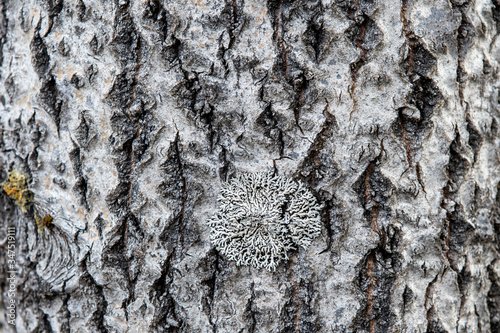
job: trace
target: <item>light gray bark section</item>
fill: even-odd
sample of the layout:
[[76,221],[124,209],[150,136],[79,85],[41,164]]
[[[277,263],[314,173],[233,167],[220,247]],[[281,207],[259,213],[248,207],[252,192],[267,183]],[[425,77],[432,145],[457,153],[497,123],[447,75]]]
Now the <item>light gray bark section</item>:
[[[3,180],[14,167],[27,174],[38,204],[55,216],[54,225],[38,236],[32,214],[23,215],[3,193],[0,197],[0,278],[1,300],[6,301],[4,239],[7,225],[16,227],[18,247],[18,332],[497,332],[500,328],[500,265],[498,247],[500,228],[500,162],[499,115],[500,3],[496,0],[308,1],[212,0],[186,1],[11,0],[2,2],[0,39],[3,43],[0,92],[0,173]],[[237,265],[219,254],[210,243],[207,220],[216,210],[216,197],[222,183],[237,172],[272,171],[304,183],[323,205],[321,234],[306,251],[299,249],[274,272]],[[7,323],[0,301],[0,331],[15,332]]]

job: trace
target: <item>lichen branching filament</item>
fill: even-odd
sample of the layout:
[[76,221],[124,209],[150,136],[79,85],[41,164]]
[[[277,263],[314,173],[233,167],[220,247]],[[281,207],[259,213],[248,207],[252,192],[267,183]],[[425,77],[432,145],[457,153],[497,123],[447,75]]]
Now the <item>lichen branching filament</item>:
[[315,237],[319,235],[321,230],[320,215],[321,206],[317,202],[312,193],[301,184],[282,176],[277,176],[270,173],[242,173],[223,185],[217,199],[219,207],[217,213],[209,219],[208,223],[211,228],[210,238],[215,247],[230,260],[236,261],[237,265],[249,265],[274,271],[281,261],[288,259],[288,251],[295,249],[299,246],[307,247]]

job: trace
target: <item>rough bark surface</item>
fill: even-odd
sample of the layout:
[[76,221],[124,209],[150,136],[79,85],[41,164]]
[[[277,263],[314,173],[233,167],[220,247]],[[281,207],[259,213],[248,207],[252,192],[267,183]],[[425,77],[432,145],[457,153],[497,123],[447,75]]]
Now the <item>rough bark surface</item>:
[[[108,0],[5,0],[0,3],[0,180],[15,168],[26,174],[38,205],[56,217],[40,236],[31,213],[23,214],[5,194],[0,195],[0,332],[422,332],[500,332],[500,145],[499,128],[500,2],[496,0],[313,0]],[[240,267],[217,252],[210,243],[207,220],[215,211],[218,188],[237,172],[271,171],[304,183],[322,204],[322,233],[307,250],[297,250],[273,272],[246,266]],[[7,324],[6,226],[15,227],[17,250],[17,325]]]

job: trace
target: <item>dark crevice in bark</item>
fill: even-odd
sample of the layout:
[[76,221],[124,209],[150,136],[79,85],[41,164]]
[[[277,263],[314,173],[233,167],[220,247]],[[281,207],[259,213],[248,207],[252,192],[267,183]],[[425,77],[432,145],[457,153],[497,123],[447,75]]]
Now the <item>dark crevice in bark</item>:
[[125,111],[130,106],[134,99],[134,93],[135,87],[137,83],[135,77],[131,77],[130,72],[125,72],[117,75],[114,82],[110,92],[109,91],[108,98],[112,105],[118,107],[123,107]]
[[[161,240],[176,244],[180,241],[180,247],[174,250],[182,252],[185,247],[184,241],[185,225],[186,204],[188,199],[188,190],[187,181],[184,172],[184,167],[181,156],[182,152],[182,146],[180,143],[179,133],[177,133],[175,140],[171,142],[167,154],[167,158],[160,166],[160,171],[163,181],[159,184],[158,189],[160,196],[174,205],[173,221],[169,227],[169,231],[165,230],[160,237]],[[174,227],[177,232],[171,232]],[[178,255],[179,257],[183,252],[178,253]]]
[[492,4],[493,4],[492,10],[493,18],[496,24],[497,34],[497,36],[500,32],[500,0],[492,0]]
[[[352,215],[350,211],[346,211],[344,203],[342,199],[335,196],[333,196],[329,199],[322,199],[324,207],[321,213],[322,219],[324,222],[327,233],[326,248],[319,253],[320,254],[330,251],[336,255],[339,250],[338,248],[346,235],[348,216]],[[327,195],[320,192],[320,197],[327,197]]]
[[222,93],[220,86],[204,81],[198,73],[188,71],[183,69],[184,80],[179,84],[175,90],[180,102],[181,106],[190,111],[188,118],[193,121],[196,127],[203,129],[206,133],[208,144],[211,153],[218,142],[218,133],[214,125],[216,120],[215,106],[219,97]]
[[103,46],[95,34],[92,39],[89,42],[89,47],[93,54],[95,55],[99,55],[101,52],[103,48]]
[[391,221],[392,212],[389,201],[395,186],[381,173],[380,164],[385,149],[382,142],[379,155],[372,160],[354,185],[354,189],[358,194],[365,210],[365,216],[370,222],[372,230],[379,235],[379,244],[367,254],[361,264],[357,281],[358,286],[365,296],[366,302],[358,312],[353,322],[356,329],[369,331],[370,333],[390,331],[396,321],[396,314],[391,310],[392,298],[392,292],[397,274],[401,268],[403,258],[398,249],[402,239],[401,230],[392,224],[385,226],[381,221]]
[[32,63],[37,74],[42,83],[39,96],[40,101],[45,105],[49,114],[56,125],[59,134],[60,120],[60,116],[63,106],[63,102],[58,89],[55,78],[51,73],[50,66],[50,60],[45,43],[39,33],[41,28],[39,24],[36,28],[30,45],[32,56]]
[[446,187],[446,194],[451,195],[457,193],[466,175],[470,170],[471,165],[468,159],[463,155],[465,154],[464,149],[463,145],[462,147],[461,137],[459,132],[457,128],[455,131],[455,137],[450,146],[450,156],[447,168],[447,173],[449,180]]
[[269,14],[271,18],[274,28],[274,38],[277,42],[278,46],[279,59],[277,65],[285,75],[285,79],[288,80],[288,55],[283,39],[283,31],[282,14],[284,7],[288,7],[293,2],[289,0],[268,0],[267,5]]
[[136,130],[132,145],[132,153],[133,151],[132,162],[134,165],[138,165],[142,162],[146,152],[151,146],[152,139],[151,134],[156,130],[157,126],[155,123],[153,116],[153,112],[156,107],[156,102],[154,98],[148,95],[141,89],[136,89],[134,101],[126,114],[135,126]]
[[90,64],[85,70],[85,76],[88,81],[91,85],[94,83],[94,79],[96,75],[98,72],[97,66]]
[[294,92],[293,96],[296,96],[293,101],[292,105],[294,116],[295,124],[299,129],[301,133],[304,133],[299,123],[300,115],[300,111],[304,103],[304,96],[308,88],[309,84],[309,80],[307,80],[302,72],[300,75],[296,76],[293,82]]
[[60,332],[63,333],[71,333],[69,321],[70,322],[71,315],[68,308],[68,302],[70,298],[71,297],[67,294],[61,296],[63,303],[60,309],[56,314],[57,319],[60,324]]
[[[480,132],[477,128],[472,121],[471,117],[470,119],[470,115],[467,111],[466,123],[467,121],[467,130],[469,134],[468,145],[471,147],[474,154],[472,164],[474,165],[477,160],[478,155],[481,147],[484,140],[483,137]],[[469,108],[468,104],[467,106],[467,110]]]
[[104,239],[103,238],[102,232],[105,225],[105,222],[103,218],[102,217],[103,213],[99,213],[97,217],[94,219],[93,224],[97,230],[99,237],[100,240]]
[[403,29],[408,45],[408,54],[401,64],[402,68],[407,75],[411,82],[417,81],[420,76],[429,78],[431,74],[435,71],[437,64],[437,59],[424,45],[414,33],[408,17],[409,5],[410,5],[408,0],[404,0],[402,3],[401,12],[401,20],[403,24]]
[[365,216],[370,222],[373,231],[380,235],[379,217],[387,221],[392,215],[392,213],[389,202],[392,192],[395,187],[388,178],[384,177],[380,168],[381,159],[384,153],[383,143],[381,143],[381,147],[380,154],[372,160],[353,186],[363,204]]
[[498,183],[497,186],[496,190],[496,194],[494,202],[492,206],[491,213],[491,223],[493,224],[493,228],[495,233],[495,238],[496,250],[500,252],[500,183]]
[[[383,38],[383,33],[373,20],[368,15],[364,14],[357,16],[351,16],[350,19],[354,21],[348,29],[346,29],[344,33],[351,43],[361,51],[361,59],[357,60],[361,63],[358,68],[366,62],[368,54],[372,51],[379,45]],[[351,68],[357,66],[351,64]]]
[[141,40],[139,34],[136,29],[132,18],[129,12],[128,1],[117,3],[117,9],[115,14],[114,27],[114,38],[111,44],[116,57],[122,68],[122,71],[116,77],[112,87],[108,94],[107,98],[112,106],[127,110],[131,105],[135,97],[135,90],[137,83],[137,77],[139,69],[141,57]]
[[348,0],[336,0],[335,2],[344,14],[349,18],[353,17],[357,17],[363,14],[371,15],[375,11],[377,7],[377,0],[356,0],[352,1]]
[[423,172],[420,163],[417,163],[416,166],[416,172],[417,178],[419,183],[422,188],[422,189],[426,196],[427,194],[425,187],[425,184],[423,180]]
[[168,38],[169,32],[169,28],[171,17],[167,10],[164,8],[159,0],[150,0],[145,3],[144,9],[142,13],[142,19],[148,23],[155,26],[156,30],[160,36],[161,40],[164,41]]
[[59,43],[57,49],[61,55],[65,56],[65,57],[69,55],[70,51],[70,48],[68,44],[65,39],[64,37]]
[[491,141],[492,138],[493,140],[500,135],[500,129],[499,122],[495,116],[492,116],[492,120],[489,133],[488,132],[488,137]]
[[254,309],[253,308],[253,304],[256,298],[254,285],[253,281],[250,286],[250,296],[245,307],[245,315],[247,318],[249,325],[248,332],[250,333],[254,333],[256,329],[257,322],[256,317],[256,313]]
[[8,28],[8,22],[6,13],[7,9],[7,1],[4,1],[0,3],[0,66],[2,66],[3,62],[3,47],[6,41],[6,39]]
[[40,143],[42,136],[39,125],[35,122],[36,112],[34,112],[32,117],[29,120],[27,124],[29,126],[31,134],[30,136],[30,140],[33,145],[33,149],[28,155],[25,161],[22,162],[25,164],[28,178],[28,181],[31,181],[32,177],[31,170],[37,170],[40,164],[38,160],[39,155],[38,150],[40,146]]
[[221,180],[222,181],[226,181],[228,180],[228,176],[234,172],[234,168],[232,164],[229,160],[229,154],[226,148],[221,146],[221,150],[218,157],[221,164],[221,167],[219,167],[219,176]]
[[77,17],[80,22],[84,22],[88,19],[88,15],[87,8],[83,0],[78,0],[78,2],[76,6],[76,9]]
[[[135,299],[135,285],[138,277],[139,271],[131,269],[132,262],[136,260],[133,249],[137,249],[140,245],[144,235],[140,227],[139,219],[131,212],[131,208],[134,192],[132,177],[135,171],[136,158],[142,156],[141,152],[133,151],[136,147],[141,146],[140,141],[135,141],[141,134],[141,122],[145,113],[142,96],[137,87],[137,77],[139,72],[142,53],[140,36],[135,27],[134,21],[129,13],[129,1],[116,1],[116,8],[114,24],[114,38],[111,44],[117,60],[121,66],[121,71],[116,77],[112,87],[106,98],[109,104],[117,110],[110,118],[112,132],[109,142],[115,157],[115,165],[118,172],[118,185],[106,199],[110,211],[118,217],[119,224],[117,240],[103,251],[103,256],[107,258],[106,265],[115,262],[115,266],[120,267],[127,282],[128,296],[123,303],[123,309],[128,319],[128,305]],[[147,148],[141,147],[142,152]],[[134,264],[133,268],[139,266]]]
[[[463,205],[456,201],[458,196],[458,192],[463,182],[470,171],[472,166],[468,158],[466,158],[468,150],[463,144],[458,129],[456,129],[454,139],[450,146],[447,170],[448,181],[443,190],[443,199],[441,203],[441,207],[446,210],[446,214],[443,231],[441,237],[444,243],[444,251],[449,265],[457,274],[457,282],[461,296],[460,301],[460,313],[465,305],[469,294],[469,288],[472,282],[471,274],[469,264],[466,257],[462,267],[460,263],[462,258],[465,256],[467,247],[471,238],[475,231],[475,227],[472,223],[468,221]],[[469,128],[471,137],[469,141],[469,146],[473,146],[472,150],[477,154],[482,141],[473,128]],[[442,327],[438,325],[434,326],[434,330],[428,330],[428,332],[440,332]]]
[[169,70],[177,64],[180,64],[180,60],[179,56],[182,48],[181,41],[174,36],[175,31],[179,25],[179,23],[162,4],[159,0],[151,0],[146,2],[142,12],[141,18],[148,30],[152,27],[157,33],[161,42],[162,40],[160,53],[168,66],[167,65],[167,70]]
[[213,332],[216,332],[216,323],[214,323],[213,312],[214,307],[215,303],[216,290],[218,283],[217,279],[220,272],[219,261],[220,257],[218,253],[214,248],[208,253],[207,258],[206,266],[206,271],[212,273],[205,279],[201,280],[201,284],[207,287],[208,290],[206,294],[203,298],[202,303],[209,319],[209,321],[212,326]]
[[[116,233],[119,238],[115,240],[114,244],[109,246],[102,251],[102,260],[105,265],[112,267],[119,271],[121,276],[117,276],[116,279],[125,279],[127,286],[128,296],[126,300],[124,300],[123,309],[125,313],[125,317],[128,319],[127,305],[134,299],[134,287],[132,283],[132,276],[130,268],[132,258],[128,257],[128,248],[127,244],[128,236],[128,218],[126,214],[118,218],[118,223],[120,226],[116,231]],[[112,207],[112,203],[108,200],[108,206]],[[117,211],[110,210],[114,213],[117,214]]]
[[427,328],[426,333],[449,333],[443,326],[443,325],[439,319],[440,318],[437,318],[436,310],[433,305],[429,311],[427,311]]
[[[490,319],[490,328],[491,332],[500,332],[500,278],[495,271],[494,266],[499,263],[495,261],[488,266],[488,278],[491,282],[491,286],[489,291],[487,295],[487,305],[489,313]],[[499,235],[499,233],[496,234]]]
[[322,60],[322,56],[326,47],[327,33],[324,28],[324,16],[323,18],[324,9],[321,1],[319,4],[319,13],[313,15],[311,19],[307,23],[307,27],[303,35],[303,39],[308,48],[312,58],[319,64]]
[[181,41],[174,36],[172,36],[172,40],[170,44],[165,46],[162,52],[163,55],[165,60],[167,60],[171,70],[176,64],[181,64],[180,57],[181,52],[182,54],[183,47]]
[[437,85],[430,77],[435,70],[437,65],[437,59],[424,45],[416,35],[414,34],[412,24],[409,20],[409,14],[411,2],[407,0],[403,0],[401,7],[401,12],[400,16],[403,24],[403,32],[406,38],[408,50],[407,55],[401,64],[401,68],[411,83],[412,89],[406,98],[408,105],[398,110],[398,117],[397,124],[393,126],[395,134],[401,137],[406,151],[409,168],[417,165],[416,174],[425,193],[425,188],[423,184],[421,171],[419,164],[423,142],[424,138],[433,126],[431,119],[436,109],[443,99],[443,97]]
[[140,36],[136,29],[134,22],[129,11],[129,1],[116,1],[117,10],[116,8],[114,23],[114,38],[111,44],[113,47],[115,54],[123,69],[122,73],[131,72],[129,73],[133,76],[137,75],[137,73],[141,56],[141,43]]
[[477,325],[478,331],[479,332],[483,332],[482,323],[482,317],[478,310],[478,307],[475,303],[474,305],[474,313],[478,319]]
[[334,180],[339,171],[337,164],[332,158],[333,154],[328,145],[325,149],[325,143],[329,144],[329,140],[338,130],[338,125],[334,116],[327,111],[328,103],[324,111],[325,119],[321,131],[319,131],[309,149],[307,155],[301,163],[299,168],[300,172],[295,175],[310,187],[319,191],[318,195],[325,204],[322,214],[322,220],[324,221],[328,236],[327,243],[327,247],[324,251],[331,250],[333,231],[332,216],[334,208],[331,195],[325,192],[321,191],[320,186],[324,180]]
[[288,299],[283,308],[283,312],[279,315],[283,326],[279,333],[312,332],[316,332],[320,330],[319,322],[317,322],[318,316],[315,312],[314,305],[317,295],[313,283],[312,283],[301,278],[298,282],[293,279],[291,263],[289,266],[291,287],[287,292]]
[[333,209],[333,205],[331,200],[328,200],[324,202],[324,207],[322,211],[322,220],[324,221],[326,232],[327,230],[327,247],[322,251],[319,253],[321,254],[327,251],[331,251],[332,243],[333,243],[332,239],[334,232],[333,233],[331,212]]
[[457,328],[459,319],[463,316],[463,311],[466,304],[467,297],[469,294],[469,289],[472,283],[472,277],[469,265],[470,264],[466,261],[461,271],[457,274],[457,279],[460,295],[460,300],[459,315],[457,319]]
[[[223,22],[227,27],[219,39],[219,49],[217,53],[217,57],[221,60],[224,70],[224,77],[229,73],[229,67],[227,62],[226,55],[227,51],[231,49],[235,42],[238,35],[241,31],[243,24],[240,20],[241,15],[244,15],[240,8],[243,6],[238,6],[237,0],[229,0],[225,5],[223,9],[219,18],[219,22]],[[224,33],[227,33],[229,39],[226,46],[224,44]]]
[[344,33],[354,46],[361,51],[357,60],[350,64],[351,82],[349,89],[349,93],[353,103],[352,109],[350,113],[350,119],[356,113],[358,104],[355,93],[358,82],[358,73],[361,67],[368,62],[370,53],[379,45],[383,38],[383,33],[370,16],[376,8],[377,2],[368,0],[361,0],[357,1],[339,1],[338,6],[352,22],[350,26]]
[[475,38],[475,28],[467,15],[470,5],[468,1],[460,0],[451,0],[452,8],[456,11],[460,13],[461,19],[460,25],[457,32],[457,48],[458,53],[457,66],[457,76],[456,80],[458,84],[459,96],[461,102],[464,102],[463,97],[464,99],[463,93],[464,85],[468,78],[468,74],[465,70],[463,63],[467,52],[469,48],[473,43]]
[[[33,332],[41,333],[52,332],[51,324],[46,319],[46,314],[41,311],[40,306],[40,302],[44,295],[40,290],[40,279],[36,274],[36,263],[30,262],[25,265],[23,271],[25,272],[20,277],[21,279],[18,303],[18,309],[32,309],[32,315],[39,319],[36,323],[36,327],[33,327]],[[26,258],[28,253],[28,248],[23,248],[21,251]]]
[[51,32],[54,25],[54,21],[56,17],[60,14],[63,8],[64,3],[63,0],[49,0],[45,3],[48,7],[48,27],[46,32],[45,35],[46,36]]
[[49,321],[48,319],[48,315],[44,313],[43,312],[40,318],[39,317],[38,326],[36,332],[45,333],[52,333],[55,331],[53,331]]
[[263,111],[256,120],[256,123],[261,126],[264,130],[264,135],[270,139],[276,145],[279,152],[280,159],[284,156],[284,150],[285,146],[284,139],[284,135],[280,125],[284,120],[282,116],[275,113],[272,109],[272,105],[268,104]]
[[437,316],[436,310],[433,303],[432,296],[434,293],[435,284],[440,274],[438,273],[435,277],[429,284],[427,287],[425,295],[425,305],[424,305],[427,310],[426,317],[427,322],[427,326],[426,333],[448,333],[444,328],[441,322]]
[[300,125],[300,113],[303,107],[308,104],[309,100],[315,98],[315,93],[314,89],[310,83],[311,79],[308,75],[308,73],[300,64],[286,42],[287,24],[285,20],[297,17],[307,17],[313,19],[308,24],[304,37],[315,49],[319,50],[323,45],[319,45],[322,35],[320,31],[314,29],[320,29],[323,12],[323,7],[321,1],[310,2],[303,6],[293,1],[277,0],[270,0],[267,2],[268,12],[274,27],[274,32],[273,37],[276,44],[278,55],[273,68],[276,73],[281,73],[281,79],[285,84],[284,88],[289,91],[292,99],[290,106],[293,112],[295,124],[301,133],[304,131]]
[[77,89],[78,89],[82,88],[85,84],[84,80],[82,77],[75,73],[76,74],[73,74],[70,80],[70,83]]
[[406,150],[408,163],[411,168],[420,161],[423,142],[426,136],[433,127],[433,123],[431,119],[435,111],[443,99],[443,97],[436,84],[430,79],[420,76],[417,80],[412,83],[412,89],[406,98],[408,105],[402,108],[398,109],[398,119],[393,126],[393,130],[397,136],[401,137]]
[[74,131],[73,134],[78,143],[78,147],[85,148],[87,148],[87,146],[89,139],[90,124],[89,123],[86,119],[84,112],[80,112],[80,123]]
[[95,303],[95,307],[90,318],[90,322],[88,324],[92,330],[101,333],[107,333],[108,331],[104,324],[107,305],[108,305],[106,300],[104,296],[103,287],[97,284],[93,278],[88,271],[87,266],[87,262],[89,259],[89,254],[87,254],[80,266],[82,273],[79,280],[81,288],[82,294],[87,297]]
[[415,299],[415,295],[412,289],[407,286],[409,285],[406,285],[404,291],[402,295],[403,299],[402,316],[403,319],[405,315],[405,314],[409,307]]
[[[498,267],[498,259],[488,265],[488,278],[491,284],[490,289],[487,295],[487,305],[489,313],[491,332],[500,332],[500,277],[495,267]],[[495,236],[495,247],[497,252],[500,251],[500,182],[497,185],[495,198],[491,210],[491,222],[493,225]]]
[[452,269],[457,270],[457,260],[464,254],[467,243],[475,229],[473,225],[466,220],[462,205],[457,204],[452,212],[447,211],[446,222],[448,228],[446,241],[447,249],[446,253]]
[[366,303],[358,312],[353,322],[356,330],[363,330],[372,333],[390,332],[396,322],[396,314],[391,310],[392,306],[392,292],[395,285],[397,273],[401,270],[403,258],[398,251],[402,238],[401,230],[391,224],[387,228],[381,229],[381,240],[376,248],[371,250],[363,260],[360,268],[358,277],[356,281],[359,288],[364,294],[366,299]]
[[79,198],[79,202],[85,209],[89,210],[87,198],[87,182],[83,174],[82,168],[81,155],[80,147],[73,141],[73,150],[70,150],[69,157],[72,162],[73,166],[73,171],[76,181],[73,187],[73,191],[77,196]]
[[450,156],[447,168],[448,183],[443,190],[443,199],[441,205],[447,212],[445,222],[444,230],[442,236],[445,242],[445,252],[450,264],[451,268],[458,272],[457,261],[463,254],[469,238],[474,230],[474,226],[466,219],[464,209],[459,203],[455,203],[454,200],[463,181],[470,170],[471,166],[469,162],[463,155],[463,149],[460,136],[457,128],[455,138],[450,147]]
[[58,133],[60,126],[60,115],[62,111],[63,106],[63,102],[59,95],[59,91],[54,76],[51,74],[47,74],[42,80],[42,86],[40,90],[40,99],[43,103],[48,108],[48,112],[54,121],[57,127]]
[[169,255],[165,260],[162,267],[162,271],[160,277],[152,285],[150,296],[155,307],[155,311],[152,323],[152,328],[156,329],[159,333],[176,333],[180,332],[183,325],[183,321],[178,315],[176,309],[177,305],[169,291],[173,278],[172,273],[173,275],[171,263],[174,253],[169,251]]

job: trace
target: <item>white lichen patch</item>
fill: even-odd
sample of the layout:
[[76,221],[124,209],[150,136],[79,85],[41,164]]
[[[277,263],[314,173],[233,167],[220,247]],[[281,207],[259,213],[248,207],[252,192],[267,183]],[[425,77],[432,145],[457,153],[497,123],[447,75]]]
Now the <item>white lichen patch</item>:
[[277,176],[270,173],[241,173],[223,185],[217,199],[218,211],[208,220],[208,224],[211,228],[210,238],[217,250],[238,265],[251,265],[257,268],[265,268],[273,272],[281,261],[288,259],[288,251],[296,249],[298,245],[307,248],[315,237],[319,236],[321,228],[320,212],[321,208],[316,199],[308,189],[303,185],[283,176]]

